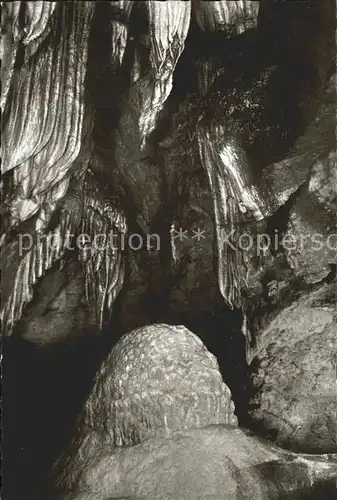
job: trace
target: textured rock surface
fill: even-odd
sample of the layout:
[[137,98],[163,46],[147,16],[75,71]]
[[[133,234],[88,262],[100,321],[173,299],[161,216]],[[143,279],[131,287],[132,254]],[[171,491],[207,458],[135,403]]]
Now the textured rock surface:
[[[336,137],[333,131],[334,127],[336,106],[336,74],[328,82],[324,99],[317,118],[297,144],[297,153],[304,154],[310,140],[310,147],[315,149],[315,153],[307,163],[307,173],[305,181],[297,192],[289,210],[287,226],[284,233],[285,240],[283,250],[289,267],[295,277],[306,283],[316,283],[326,278],[330,272],[330,267],[337,264],[337,226],[336,203],[337,199],[336,182],[337,169],[336,156]],[[305,160],[302,155],[301,163]]]
[[66,461],[70,468],[76,472],[90,457],[99,453],[102,448],[113,449],[133,445],[155,436],[170,436],[174,431],[214,424],[237,424],[230,392],[224,383],[215,357],[206,349],[201,340],[183,326],[171,326],[160,324],[141,328],[124,335],[115,346],[97,373],[92,391],[79,418],[79,427]]
[[217,1],[211,2],[200,0],[202,1],[192,2],[195,9],[197,21],[202,30],[209,31],[224,31],[230,35],[241,33],[247,29],[256,27],[259,8],[259,2],[257,1],[246,0],[232,1]]
[[125,335],[116,345],[98,373],[92,394],[87,403],[84,413],[84,424],[91,428],[98,429],[106,427],[108,421],[112,427],[108,430],[110,442],[117,446],[132,445],[160,432],[169,433],[174,430],[220,423],[235,424],[234,409],[229,390],[222,381],[216,359],[206,348],[198,337],[184,327],[156,324],[135,330]]
[[336,284],[327,284],[306,294],[279,313],[259,337],[257,349],[258,353],[252,364],[256,369],[254,380],[257,393],[250,403],[258,407],[250,412],[255,420],[260,422],[279,444],[297,450],[305,450],[311,452],[337,452],[337,397],[336,380],[337,358],[337,321],[336,310],[337,288]]
[[[10,225],[15,226],[38,212],[43,226],[49,222],[48,215],[54,210],[56,202],[64,196],[69,185],[69,172],[81,149],[84,114],[84,88],[87,64],[88,44],[90,24],[94,6],[91,2],[75,2],[71,5],[48,2],[14,2],[18,7],[18,17],[22,18],[26,15],[27,25],[22,28],[18,49],[21,54],[21,61],[16,60],[16,71],[13,72],[10,83],[11,97],[5,108],[2,140],[3,156],[3,172],[13,171],[13,185],[11,191],[7,193],[10,216]],[[41,9],[45,12],[39,21],[39,16]],[[35,51],[30,51],[31,44],[35,44]],[[7,23],[8,30],[13,25]],[[41,36],[46,29],[46,36]]]
[[75,476],[72,483],[72,491],[61,492],[55,497],[49,497],[61,500],[98,500],[109,499],[156,500],[202,500],[206,498],[212,500],[276,500],[296,500],[323,497],[327,500],[333,500],[336,491],[337,467],[336,457],[318,456],[304,456],[287,453],[240,430],[222,425],[176,433],[170,439],[154,438],[134,447],[121,450],[116,453],[106,453],[91,458]]
[[79,262],[75,259],[67,259],[67,262],[56,263],[34,289],[33,300],[26,308],[23,317],[16,327],[15,335],[40,346],[61,343],[67,339],[82,336],[84,332],[91,333],[95,328],[95,313],[93,304],[89,305],[83,296],[84,281]]
[[[292,271],[292,275],[304,283],[317,283],[323,280],[330,274],[331,266],[337,265],[337,227],[336,212],[325,205],[323,197],[326,196],[327,204],[332,203],[331,194],[321,189],[320,194],[322,202],[312,193],[311,193],[304,187],[298,197],[290,211],[289,216],[288,226],[283,239],[286,259],[289,267]],[[325,186],[333,186],[333,175],[325,177]],[[325,164],[329,164],[329,158],[325,158]],[[314,164],[314,170],[320,164]],[[312,177],[309,182],[312,183]]]
[[309,186],[309,192],[313,193],[320,203],[322,203],[332,211],[337,209],[337,172],[336,165],[337,161],[336,156],[336,151],[332,151],[327,158],[323,158],[314,165],[311,171]]
[[121,338],[97,373],[94,386],[81,415],[77,435],[66,454],[59,462],[55,471],[56,498],[66,500],[116,498],[155,499],[180,499],[209,498],[229,500],[256,498],[261,499],[297,498],[296,494],[311,491],[318,484],[328,492],[333,489],[337,476],[337,462],[333,456],[307,457],[286,452],[247,434],[233,426],[236,422],[228,388],[223,384],[216,360],[197,337],[184,327],[158,324],[132,331]]
[[287,158],[278,164],[274,164],[265,174],[265,180],[270,189],[270,204],[277,209],[270,217],[265,231],[271,235],[277,231],[271,252],[267,251],[259,262],[260,271],[251,275],[248,286],[248,315],[252,320],[257,346],[249,351],[248,355],[254,375],[253,380],[257,394],[251,398],[253,420],[257,423],[257,428],[282,445],[293,449],[314,452],[336,450],[336,360],[337,346],[336,303],[336,242],[337,226],[335,205],[336,145],[334,130],[336,103],[336,77],[331,76],[317,118],[311,123],[306,132],[297,142]]

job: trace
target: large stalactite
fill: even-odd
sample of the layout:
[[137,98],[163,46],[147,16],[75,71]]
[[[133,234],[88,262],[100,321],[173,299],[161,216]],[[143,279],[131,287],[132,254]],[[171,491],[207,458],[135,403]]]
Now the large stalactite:
[[[137,86],[139,94],[140,110],[139,124],[141,145],[143,146],[148,135],[154,130],[156,123],[156,119],[172,89],[173,73],[177,62],[184,48],[184,44],[190,24],[190,18],[191,2],[179,1],[173,2],[160,2],[152,1],[146,2],[146,6],[149,26],[149,40],[150,46],[149,61],[151,69],[144,82],[141,78]],[[140,76],[135,78],[135,83],[140,78],[144,69],[140,67]]]
[[205,133],[200,133],[199,142],[201,159],[208,174],[210,184],[214,198],[214,207],[218,246],[218,275],[220,291],[230,307],[242,307],[242,290],[245,286],[246,277],[249,271],[245,257],[245,252],[237,245],[239,236],[237,229],[244,226],[245,218],[253,217],[257,221],[263,219],[263,201],[252,184],[248,176],[247,161],[244,153],[235,140],[230,138],[226,139],[226,130],[220,127],[216,127]]
[[98,329],[102,329],[103,325],[107,322],[111,313],[113,304],[123,284],[124,272],[124,267],[122,247],[122,239],[126,232],[125,216],[117,211],[111,201],[100,198],[100,193],[93,190],[93,185],[89,183],[85,185],[82,223],[80,230],[83,240],[80,251],[79,258],[83,266],[85,278],[85,293],[87,302],[94,304],[96,322]]
[[[15,71],[11,79],[11,98],[5,111],[8,118],[5,123],[2,141],[3,153],[3,172],[13,171],[13,186],[9,198],[11,226],[14,226],[30,217],[39,211],[52,212],[56,202],[65,195],[69,182],[69,170],[79,153],[81,145],[84,110],[84,89],[90,22],[93,11],[93,4],[75,2],[73,6],[58,4],[56,12],[57,16],[49,19],[51,24],[47,38],[32,55],[29,51],[29,42],[20,41],[20,50],[23,54],[22,68]],[[34,22],[39,22],[40,1],[34,7],[28,3],[19,8],[28,10],[26,30],[35,42],[40,29]],[[43,16],[43,26],[49,21]],[[56,5],[49,7],[51,14]],[[43,223],[48,223],[48,218]]]

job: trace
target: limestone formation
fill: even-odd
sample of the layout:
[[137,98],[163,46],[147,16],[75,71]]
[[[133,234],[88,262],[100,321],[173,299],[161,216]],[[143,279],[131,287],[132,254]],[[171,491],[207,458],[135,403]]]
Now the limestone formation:
[[337,402],[336,379],[337,347],[336,285],[326,284],[302,297],[277,315],[261,334],[258,341],[257,354],[252,363],[256,367],[253,381],[257,391],[251,402],[253,418],[264,426],[279,444],[293,449],[315,452],[337,452],[337,417],[336,410]]

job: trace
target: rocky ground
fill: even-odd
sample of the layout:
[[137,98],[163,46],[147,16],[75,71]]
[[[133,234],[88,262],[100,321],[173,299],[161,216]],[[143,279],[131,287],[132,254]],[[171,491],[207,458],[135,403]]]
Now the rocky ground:
[[[336,386],[337,346],[336,287],[337,211],[335,28],[335,4],[321,0],[295,3],[265,1],[261,5],[245,0],[241,2],[41,2],[14,2],[5,6],[3,20],[3,162],[2,311],[4,367],[4,416],[5,500],[36,500],[56,458],[62,454],[73,437],[78,413],[101,393],[104,408],[111,393],[93,386],[94,375],[124,333],[153,324],[183,325],[197,335],[217,360],[224,382],[231,392],[239,425],[293,452],[321,454],[337,453]],[[252,498],[296,498],[281,488],[297,475],[306,487],[308,464],[270,444],[261,445],[272,462],[282,461],[273,471],[251,449],[256,440],[238,429],[208,431],[208,419],[203,430],[187,431],[188,453],[199,457],[202,442],[215,471],[209,482],[203,479],[202,457],[188,473],[197,489],[207,482],[210,498],[217,498],[222,480],[231,485],[232,498]],[[164,471],[185,458],[179,432],[165,448],[161,437],[155,436],[151,453],[142,442],[133,459],[128,449],[119,456],[122,464],[138,461],[146,479],[152,466],[162,460]],[[84,233],[92,238],[99,233],[106,239],[113,231],[117,244],[100,248],[78,244],[75,237]],[[121,489],[110,498],[155,498],[134,475],[135,490]],[[223,230],[235,229],[233,241],[237,246],[243,233],[254,242],[251,248],[232,249],[222,241]],[[88,469],[92,487],[94,469],[100,479],[115,458],[103,453]],[[175,468],[159,497],[165,499],[182,480]],[[120,242],[135,234],[149,244],[135,250]],[[319,498],[320,477],[302,494]],[[220,455],[227,467],[222,477],[217,466]],[[93,490],[81,500],[104,498]],[[46,243],[46,236],[56,238],[52,250]],[[269,246],[256,246],[262,233]],[[105,360],[107,381],[113,367]],[[227,455],[221,443],[232,442]],[[199,378],[191,391],[198,394]]]

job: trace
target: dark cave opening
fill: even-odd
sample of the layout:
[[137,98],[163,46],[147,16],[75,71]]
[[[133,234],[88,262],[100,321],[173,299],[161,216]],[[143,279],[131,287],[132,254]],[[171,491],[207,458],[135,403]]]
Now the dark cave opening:
[[11,500],[34,500],[39,497],[43,483],[46,479],[53,463],[67,445],[72,434],[77,416],[91,387],[93,377],[102,358],[102,341],[94,334],[81,339],[69,340],[57,346],[49,347],[40,347],[28,341],[13,336],[3,342],[2,352],[4,359],[2,369],[3,399],[6,403],[3,413],[3,441],[2,445],[3,461],[2,473],[5,478],[3,489],[4,498]]

